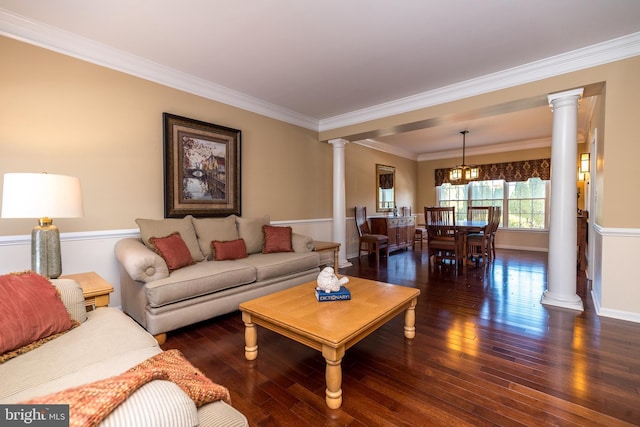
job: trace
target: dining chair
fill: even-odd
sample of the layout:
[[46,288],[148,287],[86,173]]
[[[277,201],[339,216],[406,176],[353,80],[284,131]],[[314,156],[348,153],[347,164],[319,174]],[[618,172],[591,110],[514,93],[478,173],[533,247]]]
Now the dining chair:
[[422,253],[423,248],[423,244],[426,236],[427,236],[427,231],[425,227],[420,225],[416,225],[414,232],[414,251],[417,244],[421,245],[420,246],[420,250]]
[[[416,225],[414,229],[413,244],[414,251],[416,247],[416,243],[420,245],[420,251],[424,250],[423,249],[423,242],[426,235],[426,228],[420,225]],[[400,212],[403,217],[411,216],[411,207],[401,207]]]
[[492,217],[490,231],[489,230],[490,236],[490,249],[491,249],[490,253],[491,259],[495,259],[496,256],[495,251],[495,239],[497,231],[499,227],[500,222],[502,218],[501,207],[494,207]]
[[486,267],[491,260],[491,231],[493,216],[495,211],[494,207],[470,207],[468,211],[468,216],[469,220],[481,220],[486,221],[487,225],[479,232],[468,233],[466,236],[467,256],[473,260],[477,266],[481,260],[482,264]]
[[490,206],[469,206],[467,209],[467,220],[474,221],[485,221],[489,222],[489,217],[490,211],[492,207]]
[[376,266],[379,266],[380,250],[384,249],[387,258],[389,254],[388,245],[388,236],[379,234],[372,234],[367,220],[366,207],[355,207],[355,212],[356,226],[359,237],[359,248],[358,257],[360,260],[361,252],[366,252],[366,254],[375,253],[376,259]]
[[463,240],[455,224],[455,207],[424,207],[427,235],[427,246],[429,259],[434,258],[434,264],[442,263],[445,260],[449,260],[454,263],[457,270],[463,257]]

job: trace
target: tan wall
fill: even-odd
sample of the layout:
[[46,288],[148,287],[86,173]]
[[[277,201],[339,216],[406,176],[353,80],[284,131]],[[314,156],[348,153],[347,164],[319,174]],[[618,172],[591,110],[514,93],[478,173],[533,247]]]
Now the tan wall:
[[[242,215],[247,216],[270,215],[273,220],[324,218],[332,216],[332,154],[330,145],[319,141],[316,132],[275,120],[10,39],[0,37],[2,64],[0,72],[0,172],[48,172],[80,177],[83,189],[85,216],[80,219],[54,219],[64,232],[136,228],[135,217],[162,218],[164,213],[162,112],[166,112],[242,130]],[[2,219],[0,223],[0,235],[28,234],[35,221]]]
[[396,195],[396,204],[399,208],[405,206],[411,207],[415,212],[416,206],[415,196],[417,192],[417,162],[412,160],[379,151],[354,143],[348,143],[345,150],[345,169],[346,217],[353,217],[355,206],[366,206],[368,216],[377,216],[386,214],[376,212],[376,163],[395,167],[396,183],[395,187]]

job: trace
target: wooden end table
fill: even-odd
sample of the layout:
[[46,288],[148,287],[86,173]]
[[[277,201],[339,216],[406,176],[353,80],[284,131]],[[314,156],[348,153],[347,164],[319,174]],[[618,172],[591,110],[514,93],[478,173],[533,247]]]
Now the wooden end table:
[[95,272],[88,272],[82,273],[61,276],[60,279],[72,279],[79,283],[83,290],[83,294],[85,298],[85,304],[88,310],[91,310],[100,307],[105,307],[109,305],[110,299],[109,294],[114,291],[113,286]]
[[342,373],[341,362],[346,350],[376,330],[398,314],[404,312],[404,336],[408,339],[415,338],[415,307],[421,290],[364,279],[351,277],[346,286],[351,291],[351,300],[345,301],[317,302],[314,291],[317,283],[311,282],[242,303],[239,306],[245,326],[245,359],[254,361],[258,356],[257,333],[257,324],[321,352],[326,362],[326,403],[329,408],[336,409],[342,405]]
[[341,244],[336,242],[316,241],[314,239],[314,251],[319,252],[333,252],[333,267],[335,272],[338,272],[339,264],[339,249]]

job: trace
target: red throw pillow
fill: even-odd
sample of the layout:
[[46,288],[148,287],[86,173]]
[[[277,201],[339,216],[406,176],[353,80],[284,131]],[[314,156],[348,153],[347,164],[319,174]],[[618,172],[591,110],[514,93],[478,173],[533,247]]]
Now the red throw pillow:
[[263,253],[289,252],[293,252],[292,239],[292,227],[282,227],[266,225],[263,225],[264,240]]
[[[16,351],[15,355],[19,354],[37,346],[39,340],[64,332],[70,329],[74,324],[60,297],[57,289],[45,278],[38,274],[30,272],[0,275],[0,360],[4,361],[12,356],[3,353]],[[32,346],[26,349],[20,349],[25,346]]]
[[229,260],[234,260],[248,257],[246,246],[244,239],[237,239],[230,241],[212,241],[212,250],[214,254],[214,258],[216,261]]
[[159,255],[164,259],[170,272],[186,266],[194,264],[190,251],[182,238],[179,232],[174,232],[168,236],[159,238],[155,237],[150,237],[149,242]]

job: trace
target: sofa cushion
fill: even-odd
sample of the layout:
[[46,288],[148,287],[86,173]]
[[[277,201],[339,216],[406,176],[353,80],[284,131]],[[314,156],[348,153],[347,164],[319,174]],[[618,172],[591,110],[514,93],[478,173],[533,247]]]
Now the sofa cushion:
[[139,218],[135,220],[140,229],[141,239],[147,247],[154,249],[148,240],[152,237],[162,237],[167,236],[174,232],[179,232],[182,238],[189,249],[193,260],[197,262],[205,259],[200,249],[192,222],[193,216],[189,215],[180,219],[173,218],[158,220]]
[[165,261],[169,270],[172,271],[190,265],[194,263],[189,250],[179,232],[175,232],[165,237],[152,237],[148,240],[154,249]]
[[202,253],[207,260],[213,259],[211,245],[212,241],[231,241],[239,238],[236,222],[236,215],[231,215],[224,218],[192,218],[192,222],[196,233],[199,246]]
[[200,425],[197,408],[193,401],[178,385],[170,381],[162,380],[154,380],[144,385],[132,394],[100,423],[100,427],[114,427],[157,426],[188,427]]
[[270,224],[270,219],[268,215],[260,218],[249,218],[237,217],[236,219],[239,237],[245,240],[248,254],[258,253],[262,252],[264,238],[262,226]]
[[24,352],[18,349],[25,346],[29,346],[27,350],[42,344],[40,340],[69,330],[74,324],[60,297],[57,289],[44,277],[35,273],[27,272],[16,274],[9,274],[0,276],[0,362]]
[[135,366],[122,374],[80,386],[67,389],[48,395],[29,400],[27,404],[51,404],[61,402],[69,403],[70,409],[70,425],[96,425],[109,415],[118,406],[126,401],[130,394],[151,381],[158,379],[163,380],[168,380],[176,384],[189,396],[197,407],[218,400],[223,400],[230,404],[230,396],[227,388],[213,382],[187,360],[179,350],[172,349],[157,354]]
[[121,373],[160,351],[156,340],[132,319],[116,308],[102,307],[87,313],[88,319],[79,326],[40,347],[0,365],[0,403],[14,403],[79,385]]
[[263,225],[264,243],[262,253],[293,252],[292,241],[292,227],[282,227],[267,225]]
[[245,258],[248,256],[245,243],[243,239],[235,239],[237,240],[219,242],[221,241],[213,241],[212,244],[214,255],[214,259],[217,261],[229,260],[233,260]]
[[319,263],[319,253],[315,252],[306,252],[302,253],[290,252],[280,252],[282,253],[258,254],[253,254],[245,259],[236,261],[237,263],[250,264],[256,269],[257,280],[262,281],[287,276],[287,275],[304,271],[318,267]]
[[152,307],[158,307],[168,304],[221,290],[254,282],[256,278],[256,268],[239,261],[207,261],[195,264],[172,272],[170,277],[145,284],[148,304]]

